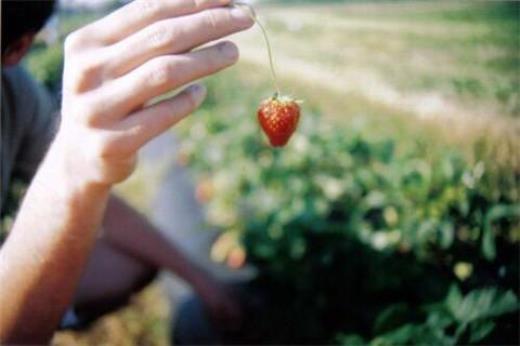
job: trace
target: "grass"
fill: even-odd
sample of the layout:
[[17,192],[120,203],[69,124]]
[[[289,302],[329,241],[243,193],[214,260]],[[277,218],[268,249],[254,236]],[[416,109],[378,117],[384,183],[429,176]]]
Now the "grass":
[[167,320],[169,315],[168,306],[162,294],[161,288],[155,283],[144,290],[144,291],[135,297],[127,307],[115,313],[107,315],[95,323],[92,327],[87,330],[80,332],[65,331],[56,333],[52,341],[52,345],[59,346],[69,346],[74,345],[78,346],[97,345],[155,345],[160,346],[169,344],[169,333]]
[[[517,77],[520,73],[520,52],[517,17],[520,7],[519,3],[485,2],[436,2],[405,2],[370,5],[363,4],[277,8],[269,8],[262,11],[272,35],[274,48],[281,66],[297,63],[298,69],[303,65],[322,74],[324,80],[330,80],[331,75],[336,75],[364,93],[373,80],[389,89],[405,93],[409,96],[422,93],[436,93],[446,102],[459,105],[467,111],[467,105],[478,101],[479,108],[483,107],[488,115],[518,116],[520,111],[517,90],[519,86]],[[258,36],[250,33],[241,37],[242,48],[248,52],[255,45],[254,56],[261,56]]]

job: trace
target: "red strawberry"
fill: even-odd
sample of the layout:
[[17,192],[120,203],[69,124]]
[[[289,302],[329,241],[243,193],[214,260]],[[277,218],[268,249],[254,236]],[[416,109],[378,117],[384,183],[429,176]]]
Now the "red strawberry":
[[259,122],[263,130],[269,139],[270,142],[273,147],[280,147],[285,146],[296,129],[300,118],[300,107],[296,101],[287,97],[279,97],[275,96],[262,102],[257,113]]

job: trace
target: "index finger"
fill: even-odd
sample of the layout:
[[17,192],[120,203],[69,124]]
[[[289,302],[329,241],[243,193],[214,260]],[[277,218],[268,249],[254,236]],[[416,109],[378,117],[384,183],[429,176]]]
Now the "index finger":
[[157,21],[164,19],[181,16],[198,12],[207,9],[229,5],[233,0],[136,0],[105,17],[89,25],[86,29],[103,45],[109,45],[119,41]]

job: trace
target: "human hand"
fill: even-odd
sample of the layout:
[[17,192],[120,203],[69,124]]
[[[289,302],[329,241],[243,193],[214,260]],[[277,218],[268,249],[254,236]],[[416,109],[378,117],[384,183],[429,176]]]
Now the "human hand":
[[104,18],[68,35],[65,44],[65,59],[63,89],[62,123],[51,151],[57,152],[68,174],[77,176],[85,183],[108,187],[127,178],[135,168],[137,151],[148,141],[178,122],[197,108],[205,98],[205,88],[199,85],[188,88],[173,97],[153,105],[147,105],[153,98],[234,64],[238,58],[238,48],[230,41],[194,50],[194,48],[252,26],[254,21],[243,10],[224,6],[229,5],[232,0],[136,0]]

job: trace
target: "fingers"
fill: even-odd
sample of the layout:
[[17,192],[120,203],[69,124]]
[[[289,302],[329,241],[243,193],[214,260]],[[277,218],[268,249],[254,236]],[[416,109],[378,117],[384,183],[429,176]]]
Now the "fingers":
[[[105,88],[94,91],[97,106],[101,108],[99,113],[105,120],[113,120],[111,114],[117,117],[127,114],[154,98],[183,85],[221,70],[235,63],[238,59],[238,49],[232,42],[224,42],[216,45],[182,55],[172,56],[164,56],[153,59],[126,75],[107,84]],[[110,109],[103,109],[103,105],[110,105]]]
[[116,130],[120,134],[116,139],[118,147],[122,148],[126,151],[131,152],[135,152],[142,146],[152,139],[180,121],[199,107],[203,101],[206,95],[206,89],[202,85],[196,84],[189,87],[179,94],[172,98],[161,102],[137,112],[122,121],[118,126]]
[[87,27],[89,32],[106,45],[114,43],[124,38],[133,33],[138,31],[156,21],[168,18],[182,16],[201,11],[207,9],[229,5],[232,0],[136,0]]
[[162,55],[168,54],[183,53],[208,42],[213,41],[228,35],[251,27],[254,23],[250,16],[242,8],[217,8],[178,18],[163,20],[151,25],[129,37],[109,47],[109,54],[113,57],[109,61],[106,69],[113,78],[124,74],[152,58]]

